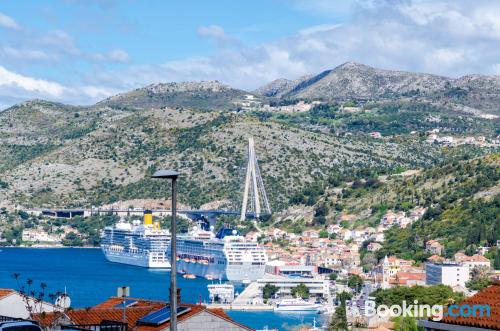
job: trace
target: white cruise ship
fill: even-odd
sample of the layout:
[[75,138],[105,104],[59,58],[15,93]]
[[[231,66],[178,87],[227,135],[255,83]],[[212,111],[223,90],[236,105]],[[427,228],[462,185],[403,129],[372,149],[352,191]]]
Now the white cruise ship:
[[101,248],[105,256],[109,261],[114,262],[150,268],[171,268],[166,251],[168,250],[171,236],[169,230],[162,230],[158,223],[153,224],[151,212],[147,211],[144,214],[144,223],[140,225],[140,221],[135,221],[131,224],[122,220],[112,227],[106,227],[103,232],[101,240]]
[[178,272],[199,277],[204,277],[208,279],[225,280],[240,282],[247,280],[255,280],[263,277],[267,260],[267,256],[263,248],[255,242],[246,241],[244,237],[239,234],[237,230],[223,228],[216,235],[211,231],[195,227],[189,235],[181,236],[183,235],[177,235],[177,268]]

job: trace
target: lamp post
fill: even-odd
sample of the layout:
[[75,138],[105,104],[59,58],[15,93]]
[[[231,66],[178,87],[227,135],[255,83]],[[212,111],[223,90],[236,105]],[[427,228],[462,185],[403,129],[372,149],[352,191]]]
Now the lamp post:
[[172,200],[172,204],[171,211],[172,209],[171,226],[171,253],[170,262],[171,266],[170,283],[170,331],[177,331],[177,297],[176,274],[176,259],[177,255],[176,240],[176,194],[177,196],[176,187],[176,182],[177,178],[180,174],[174,170],[170,169],[163,169],[155,172],[152,176],[152,178],[164,178],[171,179]]

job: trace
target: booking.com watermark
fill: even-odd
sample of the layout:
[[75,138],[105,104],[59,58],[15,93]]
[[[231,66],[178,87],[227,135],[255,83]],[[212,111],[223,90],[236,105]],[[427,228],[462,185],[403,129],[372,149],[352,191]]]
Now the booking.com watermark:
[[369,301],[365,301],[365,316],[369,317],[378,316],[383,318],[386,317],[407,317],[430,318],[434,321],[439,321],[446,317],[490,317],[490,306],[486,304],[474,304],[476,305],[462,304],[458,305],[454,304],[448,306],[438,305],[419,304],[417,300],[409,304],[404,300],[401,305],[396,305],[388,306],[383,304],[376,306],[375,301],[367,300]]

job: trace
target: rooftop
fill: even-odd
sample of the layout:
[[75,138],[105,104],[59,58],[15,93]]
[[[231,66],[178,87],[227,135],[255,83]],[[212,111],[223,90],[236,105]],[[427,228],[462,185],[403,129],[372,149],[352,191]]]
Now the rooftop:
[[[43,315],[38,315],[34,318],[39,321],[41,325],[47,327],[56,324],[58,319],[69,319],[73,325],[84,325],[99,324],[104,321],[122,321],[123,308],[119,307],[123,300],[118,297],[112,297],[107,300],[91,308],[69,310],[64,315],[61,313],[47,313]],[[149,314],[162,308],[169,307],[166,303],[161,301],[147,300],[136,298],[127,298],[127,301],[133,301],[137,302],[126,308],[126,322],[129,328],[140,331],[154,331],[166,329],[170,324],[169,320],[159,325],[142,325],[137,321]],[[179,315],[177,319],[179,323],[202,312],[206,312],[248,330],[253,330],[232,320],[222,309],[209,309],[203,305],[181,303],[179,306],[191,309],[183,314]]]
[[455,317],[444,317],[441,322],[443,323],[482,328],[500,330],[500,283],[495,283],[471,297],[458,304],[459,308],[463,305],[468,305],[472,306],[480,304],[490,306],[490,316],[485,316]]

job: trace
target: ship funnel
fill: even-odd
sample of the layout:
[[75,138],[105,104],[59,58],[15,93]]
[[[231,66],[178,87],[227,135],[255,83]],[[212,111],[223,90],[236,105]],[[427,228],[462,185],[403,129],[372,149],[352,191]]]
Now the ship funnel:
[[150,210],[145,210],[144,213],[144,225],[149,226],[153,225],[152,211]]

